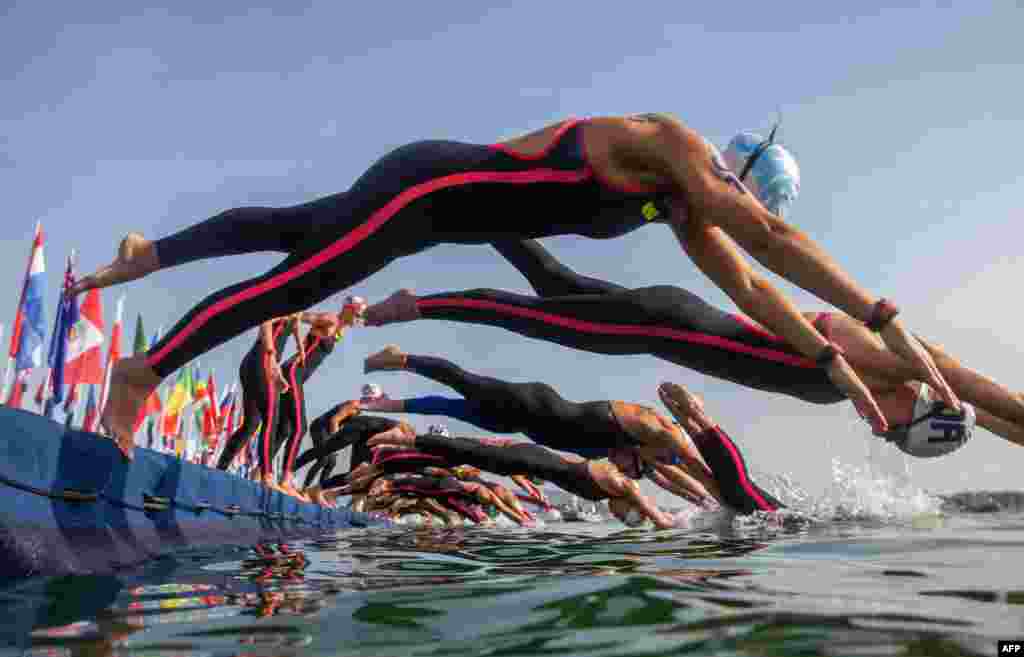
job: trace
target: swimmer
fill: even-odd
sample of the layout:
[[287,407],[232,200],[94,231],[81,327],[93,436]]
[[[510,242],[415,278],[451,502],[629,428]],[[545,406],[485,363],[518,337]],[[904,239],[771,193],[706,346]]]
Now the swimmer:
[[[243,423],[228,439],[217,464],[219,469],[226,470],[259,427],[258,455],[261,481],[266,486],[288,495],[297,495],[297,491],[284,485],[285,478],[279,483],[273,476],[273,458],[280,446],[282,438],[291,437],[296,431],[290,428],[303,426],[304,397],[302,385],[333,347],[323,336],[336,335],[339,339],[345,330],[339,314],[306,311],[266,322],[262,325],[256,342],[243,358],[239,370],[239,379],[242,387]],[[289,335],[296,339],[296,354],[281,366],[281,355]],[[305,340],[301,339],[298,332],[300,323],[310,324]]]
[[[305,384],[343,337],[346,329],[351,326],[365,303],[357,297],[350,297],[336,317],[338,325],[314,325],[307,334],[301,350],[283,365],[289,389],[281,397],[282,410],[279,435],[281,439],[274,449],[275,455],[281,446],[285,447],[285,459],[280,478],[280,487],[296,497],[303,497],[293,483],[298,448],[308,429],[306,410]],[[358,310],[353,306],[361,306]]]
[[[367,443],[370,447],[390,445],[441,456],[448,462],[471,465],[496,474],[505,475],[528,472],[553,483],[569,493],[590,501],[608,500],[611,513],[624,520],[632,510],[649,519],[659,528],[669,528],[675,525],[672,516],[660,510],[652,500],[642,494],[637,483],[626,476],[610,461],[587,460],[574,455],[562,455],[533,443],[505,441],[499,444],[467,438],[406,434],[374,437]],[[366,484],[363,480],[355,478],[339,490],[339,494],[346,494]]]
[[[333,507],[335,496],[324,496],[323,491],[338,485],[346,480],[347,474],[332,476],[336,461],[336,453],[348,447],[352,448],[350,456],[350,471],[357,468],[362,464],[372,461],[372,454],[366,443],[372,436],[386,432],[400,423],[395,420],[378,416],[360,415],[357,402],[346,402],[331,409],[319,417],[311,424],[310,431],[314,447],[299,455],[295,462],[295,468],[300,469],[308,464],[314,463],[307,473],[306,484],[303,490],[304,494],[315,502]],[[318,475],[318,484],[311,484]]]
[[[320,474],[319,484],[307,487],[304,491],[312,500],[320,504],[333,507],[338,494],[329,491],[349,482],[353,477],[372,478],[384,474],[425,471],[439,476],[454,477],[463,483],[459,484],[478,498],[485,499],[492,495],[501,503],[487,502],[507,508],[503,511],[518,522],[530,519],[529,513],[522,508],[515,496],[503,486],[475,477],[473,471],[455,468],[448,472],[442,472],[442,467],[450,466],[438,457],[427,457],[406,451],[397,454],[371,450],[366,444],[373,435],[388,435],[389,430],[399,427],[405,432],[415,434],[414,430],[408,424],[382,417],[358,415],[359,410],[356,402],[345,402],[314,421],[312,432],[320,435],[319,444],[301,455],[295,463],[300,468],[316,460],[311,470],[312,475]],[[353,449],[350,461],[350,472],[330,477],[330,468],[323,467],[326,459],[333,459],[336,452],[349,446]],[[333,432],[327,437],[325,428]],[[483,485],[488,491],[478,490]]]
[[564,398],[549,385],[537,382],[513,383],[469,372],[446,360],[438,357],[405,354],[397,347],[392,345],[366,359],[364,367],[366,372],[407,370],[449,386],[462,395],[462,399],[434,398],[430,405],[414,400],[396,400],[384,399],[365,402],[366,408],[386,412],[417,412],[449,415],[494,433],[522,433],[538,444],[590,458],[607,458],[610,450],[642,448],[674,454],[694,469],[705,488],[714,483],[711,473],[685,434],[669,420],[652,409],[638,404],[616,401],[573,402]]
[[491,490],[490,486],[478,482],[462,480],[451,475],[443,476],[435,476],[417,473],[403,473],[383,474],[371,468],[357,476],[355,472],[346,487],[349,492],[360,492],[373,486],[377,494],[408,494],[426,497],[438,497],[445,498],[453,495],[467,498],[484,507],[492,506],[504,515],[520,525],[528,524],[531,519],[517,504],[509,505]]
[[218,462],[218,469],[226,470],[239,452],[244,447],[259,428],[258,456],[260,477],[265,486],[278,489],[273,477],[271,462],[269,457],[270,447],[277,430],[278,415],[281,391],[287,388],[287,382],[280,367],[281,355],[289,336],[296,335],[296,344],[302,342],[297,336],[299,325],[295,316],[274,318],[262,324],[256,342],[243,358],[239,368],[239,379],[242,389],[243,420],[241,425],[227,440]]
[[266,320],[308,308],[361,281],[396,260],[442,243],[473,244],[571,234],[594,238],[616,238],[649,223],[668,223],[692,261],[735,301],[741,310],[820,366],[878,431],[888,428],[872,396],[839,350],[826,341],[770,282],[750,267],[740,248],[774,272],[877,330],[888,346],[954,409],[959,405],[928,352],[897,319],[898,307],[861,289],[818,245],[782,218],[799,187],[796,162],[780,144],[743,135],[733,140],[724,158],[708,141],[676,119],[656,114],[564,121],[498,144],[485,145],[433,140],[403,145],[379,160],[347,191],[288,208],[234,208],[153,242],[134,232],[123,239],[116,260],[72,285],[71,294],[124,282],[197,260],[266,251],[286,253],[284,261],[264,274],[214,293],[193,308],[147,352],[116,363],[101,423],[131,458],[131,431],[139,408],[161,381],[186,363]]
[[728,507],[740,514],[750,514],[756,511],[773,512],[785,507],[781,502],[754,483],[748,472],[745,460],[739,448],[719,425],[712,421],[704,409],[703,401],[680,385],[667,383],[658,388],[661,399],[685,431],[689,434],[714,473],[722,499]]

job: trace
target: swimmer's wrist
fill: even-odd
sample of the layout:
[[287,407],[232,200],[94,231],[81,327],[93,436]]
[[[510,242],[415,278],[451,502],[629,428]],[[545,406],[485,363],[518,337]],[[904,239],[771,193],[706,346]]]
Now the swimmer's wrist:
[[815,361],[819,367],[828,368],[842,359],[844,353],[841,347],[832,343],[828,343],[816,357]]
[[875,332],[882,332],[900,312],[899,308],[893,303],[885,298],[881,298],[876,302],[872,308],[871,314],[866,324],[869,329]]

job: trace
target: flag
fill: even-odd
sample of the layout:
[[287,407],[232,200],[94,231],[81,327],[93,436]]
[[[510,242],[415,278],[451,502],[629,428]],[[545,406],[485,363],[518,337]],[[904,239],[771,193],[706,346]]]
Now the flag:
[[[144,353],[148,350],[148,346],[146,339],[145,331],[141,314],[140,312],[137,316],[133,346],[133,353],[136,355]],[[154,345],[157,340],[154,334],[153,341]]]
[[166,435],[177,435],[180,416],[183,408],[192,401],[192,369],[187,365],[179,370],[176,382],[167,400],[164,416],[164,425],[163,430]]
[[72,382],[69,386],[69,393],[64,402],[63,410],[66,414],[73,415],[74,413],[75,406],[78,400],[78,385]]
[[82,430],[89,432],[95,431],[99,418],[99,410],[95,393],[95,387],[90,384],[84,417],[82,423]]
[[[140,412],[139,418],[137,418],[135,431],[137,432],[145,418],[153,414],[161,414],[163,411],[163,404],[161,398],[160,386],[158,386],[147,398]],[[141,314],[138,314],[137,318],[135,334],[133,346],[133,353],[136,355],[145,353],[148,349]],[[155,344],[158,338],[154,335],[152,344]]]
[[220,422],[220,409],[217,398],[217,393],[214,374],[211,369],[206,385],[209,403],[215,428]]
[[192,386],[191,390],[192,398],[192,403],[198,404],[205,400],[207,395],[206,384],[202,379],[199,363],[193,364],[191,382]]
[[110,343],[108,349],[106,363],[104,369],[102,385],[98,402],[100,410],[105,407],[109,394],[110,383],[113,366],[121,357],[122,323],[125,297],[121,296],[118,300],[115,313],[115,320],[112,330]]
[[233,382],[225,392],[220,405],[219,413],[220,419],[220,425],[223,431],[230,436],[233,426],[233,418],[235,407],[235,394],[234,389],[235,385]]
[[41,224],[37,224],[35,236],[12,332],[9,356],[15,360],[15,370],[19,372],[25,370],[43,366],[43,348],[46,330],[46,322],[44,306],[45,278],[44,239]]
[[[47,371],[46,375],[40,382],[35,393],[34,400],[38,408],[42,410],[42,407],[47,400],[47,389],[50,384],[50,379],[52,372]],[[27,374],[27,370],[24,372],[18,374]]]
[[91,289],[86,295],[78,314],[78,318],[69,332],[65,365],[64,377],[70,385],[81,384],[104,384],[104,372],[102,346],[105,340],[102,305],[99,289]]
[[29,371],[25,370],[17,374],[11,394],[6,403],[6,405],[12,408],[21,408],[23,400],[24,394],[28,387],[28,380]]
[[50,342],[48,362],[50,371],[49,384],[43,394],[47,396],[46,413],[49,417],[54,405],[62,401],[64,393],[63,388],[65,377],[65,364],[69,337],[78,319],[78,309],[77,300],[65,293],[73,282],[73,259],[69,256],[64,278],[64,282],[55,320],[54,329]]

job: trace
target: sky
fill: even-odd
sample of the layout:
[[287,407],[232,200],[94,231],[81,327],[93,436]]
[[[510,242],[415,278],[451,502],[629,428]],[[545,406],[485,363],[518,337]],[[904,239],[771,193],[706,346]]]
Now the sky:
[[[479,3],[203,3],[185,0],[165,6],[115,0],[96,5],[15,1],[0,24],[0,167],[3,218],[0,236],[0,320],[10,332],[34,226],[41,220],[47,235],[48,313],[52,321],[64,261],[73,248],[83,273],[111,260],[120,236],[132,229],[156,239],[226,209],[244,205],[289,205],[344,190],[378,157],[400,144],[427,137],[490,143],[569,117],[658,111],[672,113],[722,147],[739,130],[767,130],[781,112],[780,137],[802,165],[802,193],[789,218],[833,255],[861,285],[900,304],[908,327],[944,345],[962,361],[1018,390],[1024,383],[1017,253],[1021,244],[1024,50],[1013,47],[1024,11],[1018,2],[876,4],[774,3],[740,7],[713,3],[659,3],[628,11],[621,4],[520,2],[510,9]],[[410,373],[362,374],[362,358],[391,342],[412,353],[443,355],[471,371],[516,381],[545,381],[573,400],[620,399],[658,406],[656,385],[671,379],[704,396],[708,409],[745,449],[748,462],[764,472],[787,472],[812,491],[829,485],[834,457],[851,464],[863,461],[873,439],[847,404],[819,407],[721,382],[647,356],[600,356],[535,341],[495,328],[434,322],[353,331],[306,387],[311,418],[357,393],[365,381],[379,382],[392,397],[449,391]],[[666,226],[649,226],[620,239],[601,241],[562,236],[545,242],[558,257],[579,271],[629,286],[678,284],[731,311],[733,305],[685,258]],[[140,312],[149,331],[170,326],[206,294],[273,267],[280,256],[261,254],[188,264],[103,293],[108,327],[119,295],[125,295],[127,338]],[[396,262],[349,291],[373,301],[403,286],[425,293],[479,286],[528,292],[525,280],[487,246],[442,246]],[[1019,488],[1024,451],[980,430],[972,442],[951,457],[912,463],[914,480],[929,490]],[[212,368],[221,386],[236,379],[239,361],[256,336],[252,330],[199,359],[204,372]],[[775,279],[807,311],[826,307],[810,295]],[[320,306],[340,308],[341,293]],[[454,431],[480,432],[451,420]],[[434,418],[412,418],[423,429]]]

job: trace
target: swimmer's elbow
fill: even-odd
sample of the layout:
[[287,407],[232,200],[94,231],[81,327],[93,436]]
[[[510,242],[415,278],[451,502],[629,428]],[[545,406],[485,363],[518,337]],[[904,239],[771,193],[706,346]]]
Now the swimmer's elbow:
[[803,232],[781,219],[769,214],[769,216],[758,219],[751,230],[744,246],[748,253],[760,262],[771,259],[780,255],[790,254],[795,249],[800,249],[806,241],[806,237]]

